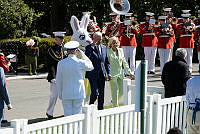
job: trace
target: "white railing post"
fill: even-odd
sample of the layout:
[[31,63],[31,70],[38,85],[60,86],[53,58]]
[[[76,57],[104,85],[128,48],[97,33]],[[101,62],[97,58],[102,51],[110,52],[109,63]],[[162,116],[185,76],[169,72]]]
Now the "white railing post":
[[16,120],[11,120],[11,126],[14,130],[13,129],[14,134],[20,134],[20,120],[18,119],[14,119]]
[[160,104],[161,98],[161,94],[154,94],[153,97],[153,125],[152,123],[153,127],[151,128],[155,128],[153,130],[153,134],[161,134],[161,128],[162,114],[162,108]]
[[146,130],[147,134],[152,134],[152,130],[153,116],[153,96],[152,95],[148,95],[147,98],[147,105],[146,118],[147,118],[146,123]]
[[83,134],[91,134],[91,114],[92,110],[91,105],[85,105],[83,108],[83,113],[85,114],[85,118],[83,124]]
[[131,80],[129,79],[124,79],[123,82],[123,92],[124,104],[127,105],[128,105],[129,99],[130,99],[132,98],[128,97],[128,85],[131,85]]
[[134,87],[136,87],[132,85],[128,85],[127,92],[127,105],[135,104],[134,103]]
[[97,132],[99,125],[98,127],[97,113],[98,109],[97,111],[97,106],[95,105],[91,105],[91,125],[90,123],[91,129],[91,134],[95,134],[100,132]]
[[27,134],[27,128],[26,130],[28,123],[28,119],[20,119],[20,122],[21,134]]

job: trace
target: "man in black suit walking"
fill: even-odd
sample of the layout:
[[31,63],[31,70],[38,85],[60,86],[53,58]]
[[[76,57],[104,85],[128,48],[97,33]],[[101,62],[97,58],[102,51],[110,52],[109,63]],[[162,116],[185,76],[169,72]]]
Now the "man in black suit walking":
[[107,55],[106,48],[102,43],[102,35],[100,32],[96,32],[93,36],[93,44],[87,46],[86,49],[85,53],[89,58],[92,61],[94,68],[92,71],[87,71],[86,74],[86,79],[87,77],[89,81],[91,86],[91,93],[90,100],[89,104],[94,104],[97,98],[98,100],[98,110],[102,110],[103,109],[104,101],[104,96],[105,80],[111,80],[110,69],[110,65],[108,61]]

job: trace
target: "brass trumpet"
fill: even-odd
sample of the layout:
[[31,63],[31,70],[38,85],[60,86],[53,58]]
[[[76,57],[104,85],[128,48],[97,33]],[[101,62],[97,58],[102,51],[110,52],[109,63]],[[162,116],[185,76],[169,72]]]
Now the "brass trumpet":
[[131,21],[130,23],[132,24],[128,25],[127,24],[126,35],[126,36],[130,38],[130,36],[134,35],[133,32],[133,30],[138,28],[139,25],[138,25],[137,21]]
[[178,19],[175,17],[173,17],[171,21],[171,24],[177,24],[178,23]]

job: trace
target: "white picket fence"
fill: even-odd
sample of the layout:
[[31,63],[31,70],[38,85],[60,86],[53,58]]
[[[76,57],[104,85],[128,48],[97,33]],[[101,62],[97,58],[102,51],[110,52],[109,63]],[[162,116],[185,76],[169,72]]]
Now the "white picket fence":
[[[134,89],[133,82],[129,80],[124,82],[124,96],[125,100],[124,103],[128,105],[98,111],[95,105],[88,105],[83,107],[83,114],[79,114],[71,116],[50,120],[32,124],[28,124],[28,119],[22,119],[12,120],[10,128],[0,128],[0,134],[140,134],[140,120],[141,122],[140,112],[136,112],[133,98],[134,98]],[[171,98],[166,98],[162,99],[163,93],[164,91],[162,87],[148,87],[148,92],[146,107],[146,134],[166,134],[169,129],[174,127],[178,127],[186,134],[186,112],[187,110],[184,96],[180,96]],[[161,93],[159,94],[153,94],[155,93]]]
[[148,103],[148,107],[152,110],[152,112],[148,112],[151,114],[152,118],[152,122],[150,122],[152,125],[152,134],[166,134],[169,129],[172,128],[177,127],[181,130],[182,130],[184,134],[186,134],[186,118],[187,108],[186,103],[185,96],[180,96],[169,98],[161,99],[161,95],[159,94],[153,94],[155,95],[148,96],[147,103]]
[[134,104],[130,105],[129,105],[113,108],[102,110],[99,111],[95,105],[85,106],[83,109],[83,114],[79,114],[61,118],[50,120],[32,124],[28,124],[28,120],[26,119],[11,120],[11,128],[6,128],[0,129],[0,134],[139,134],[140,130],[139,123],[140,125],[140,113],[135,112],[135,108]]
[[0,134],[14,134],[14,129],[12,128],[1,128],[0,130]]
[[[135,93],[136,87],[134,81],[129,79],[124,79],[123,82],[123,89],[124,101],[123,103],[127,105],[130,104],[135,104],[135,102],[134,98],[136,98]],[[164,89],[163,87],[151,86],[147,86],[147,95],[160,94],[161,94],[161,97],[164,98]]]
[[[95,105],[85,106],[83,109],[83,114],[79,114],[71,116],[50,120],[32,124],[28,124],[28,120],[24,119],[12,120],[11,123],[11,128],[6,128],[0,129],[0,134],[140,134],[140,124],[141,118],[139,112],[135,112],[135,104],[130,104],[132,105],[127,105],[119,107],[102,110],[98,111]],[[148,95],[147,97],[146,128],[146,134],[166,134],[169,129],[174,127],[178,127],[186,134],[186,111],[185,97],[181,96],[170,98],[161,99],[161,94],[155,94],[153,95]]]
[[[147,133],[150,134],[166,134],[169,129],[174,127],[178,127],[179,128],[186,134],[186,114],[187,110],[185,96],[181,96],[169,98],[164,98],[164,88],[162,87],[147,86],[147,116],[146,114],[147,122]],[[135,90],[136,86],[134,85],[134,81],[133,81],[129,79],[124,79],[123,87],[124,97],[124,104],[128,105],[130,104],[134,104],[135,102],[134,98],[136,98]]]

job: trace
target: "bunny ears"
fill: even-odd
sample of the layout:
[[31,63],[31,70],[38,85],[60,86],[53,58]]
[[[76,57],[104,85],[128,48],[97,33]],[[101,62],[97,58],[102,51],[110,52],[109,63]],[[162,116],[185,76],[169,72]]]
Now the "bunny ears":
[[81,20],[80,24],[79,26],[79,21],[76,16],[72,16],[70,22],[71,26],[73,30],[73,34],[74,33],[80,29],[81,28],[85,29],[86,31],[87,29],[87,28],[89,21],[89,17],[87,14],[83,16]]

